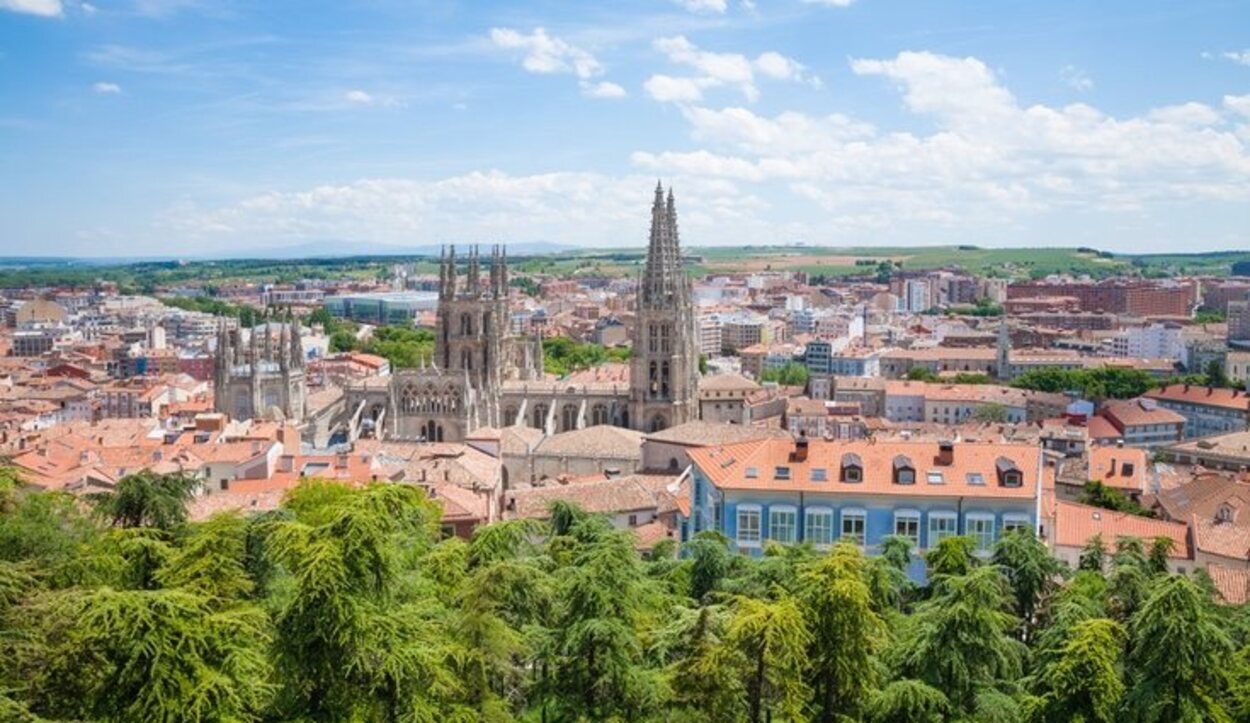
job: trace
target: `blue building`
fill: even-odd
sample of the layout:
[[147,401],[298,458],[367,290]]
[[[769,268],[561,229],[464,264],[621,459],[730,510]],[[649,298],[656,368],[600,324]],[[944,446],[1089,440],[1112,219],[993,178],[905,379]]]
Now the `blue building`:
[[[1038,528],[1043,457],[1039,445],[1022,443],[769,439],[692,450],[692,501],[687,533],[713,528],[728,536],[737,552],[759,556],[766,541],[788,544],[808,542],[821,549],[840,539],[852,540],[874,554],[886,536],[898,535],[911,539],[914,552],[922,553],[946,536],[967,535],[975,540],[978,553],[988,553],[997,538],[1014,527]],[[920,581],[925,576],[923,561],[916,554],[909,575]]]

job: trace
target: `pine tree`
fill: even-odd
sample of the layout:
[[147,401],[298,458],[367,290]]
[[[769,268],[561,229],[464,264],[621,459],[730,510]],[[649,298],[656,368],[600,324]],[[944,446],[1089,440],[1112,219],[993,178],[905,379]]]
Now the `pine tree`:
[[741,597],[735,601],[735,612],[728,631],[729,643],[740,651],[746,663],[747,719],[750,723],[759,723],[766,709],[771,720],[771,712],[775,707],[785,717],[795,720],[801,719],[804,704],[809,695],[809,689],[803,682],[803,674],[808,660],[807,649],[811,639],[801,608],[793,597],[785,596],[775,601],[764,601]]
[[1192,581],[1180,574],[1160,577],[1129,622],[1128,660],[1130,672],[1130,686],[1125,702],[1125,714],[1144,723],[1171,721],[1212,721],[1231,720],[1224,705],[1227,683],[1222,672],[1233,651],[1231,639],[1222,627],[1210,601]]
[[874,656],[885,644],[885,625],[873,609],[870,591],[865,581],[866,567],[862,553],[857,546],[839,542],[828,554],[801,573],[799,584],[800,598],[811,641],[808,657],[813,689],[817,692],[821,723],[831,723],[836,715],[853,716],[863,708],[875,686]]

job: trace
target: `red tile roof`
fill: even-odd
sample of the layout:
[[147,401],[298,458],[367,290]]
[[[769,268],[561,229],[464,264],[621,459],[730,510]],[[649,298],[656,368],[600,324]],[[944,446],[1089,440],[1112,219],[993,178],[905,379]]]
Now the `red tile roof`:
[[1171,557],[1179,559],[1189,559],[1188,528],[1184,523],[1164,521],[1061,500],[1055,503],[1054,545],[1081,548],[1094,536],[1099,535],[1109,551],[1114,551],[1117,537],[1135,537],[1147,543],[1158,537],[1167,537],[1174,541]]
[[[793,455],[797,446],[793,440],[773,439],[691,450],[689,454],[693,462],[717,487],[745,490],[769,490],[916,495],[948,497],[956,496],[997,497],[1028,499],[1038,495],[1041,447],[1032,444],[963,442],[955,443],[951,465],[936,464],[939,448],[938,441],[810,440],[806,460],[798,461]],[[846,454],[856,455],[862,462],[863,481],[858,483],[839,482],[843,459]],[[915,484],[897,484],[893,481],[896,460],[908,460],[915,472]],[[1023,479],[1020,487],[1006,487],[999,484],[999,471],[1012,465],[1022,473]],[[811,481],[811,470],[823,467],[827,481]],[[778,479],[778,467],[788,470],[788,479]],[[929,473],[941,474],[941,481],[929,482]]]

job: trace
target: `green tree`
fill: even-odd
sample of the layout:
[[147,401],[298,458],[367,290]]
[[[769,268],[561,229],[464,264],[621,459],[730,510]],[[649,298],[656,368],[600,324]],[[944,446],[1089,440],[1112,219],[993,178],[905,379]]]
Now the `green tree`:
[[867,720],[873,723],[941,723],[946,720],[949,712],[949,702],[942,692],[922,682],[915,680],[900,680],[891,683],[874,696],[868,710]]
[[733,557],[728,547],[729,540],[721,532],[704,530],[700,532],[686,546],[691,562],[690,596],[697,601],[702,601],[708,593],[718,589],[723,579],[729,572],[733,562]]
[[1158,579],[1145,601],[1129,622],[1129,688],[1125,701],[1125,713],[1130,719],[1150,723],[1161,721],[1213,721],[1230,720],[1224,701],[1226,691],[1225,666],[1233,651],[1232,644],[1209,601],[1195,583],[1182,575],[1168,575]]
[[104,587],[94,590],[70,589],[40,597],[27,611],[38,645],[21,647],[15,663],[24,672],[33,711],[53,718],[115,721],[256,720],[270,699],[270,666],[265,652],[270,638],[264,614],[257,608],[247,606],[218,609],[208,598],[183,590],[119,591]]
[[941,539],[937,546],[930,549],[925,557],[929,572],[931,578],[939,579],[943,577],[967,575],[972,569],[976,561],[974,554],[976,542],[969,536],[951,536]]
[[935,372],[926,367],[916,366],[908,370],[906,378],[911,381],[917,381],[934,383],[940,381],[940,376]]
[[1078,560],[1078,569],[1092,571],[1101,573],[1105,567],[1106,549],[1105,545],[1100,534],[1097,534],[1087,540]]
[[1046,545],[1029,529],[1019,528],[1008,533],[997,541],[994,547],[992,559],[1009,581],[1014,599],[1014,614],[1021,619],[1023,640],[1029,640],[1034,626],[1035,611],[1040,601],[1056,587],[1063,566],[1051,554]]
[[785,596],[773,602],[741,597],[736,600],[734,616],[728,628],[728,642],[741,652],[746,662],[747,720],[751,723],[759,723],[765,710],[772,711],[775,706],[788,719],[801,719],[803,706],[810,692],[802,680],[811,636],[806,626],[802,610],[793,597]]
[[774,382],[780,385],[791,386],[805,386],[810,375],[806,366],[797,362],[788,362],[780,368],[765,369],[760,373],[760,382]]
[[184,523],[187,517],[187,505],[194,496],[201,483],[196,478],[178,473],[161,474],[145,470],[122,477],[113,491],[93,494],[91,498],[98,512],[116,527],[152,527],[163,530],[170,530]]
[[1090,723],[1111,723],[1118,719],[1120,703],[1125,691],[1121,676],[1122,657],[1126,636],[1124,628],[1114,621],[1104,618],[1092,618],[1076,623],[1071,630],[1071,635],[1052,664],[1044,667],[1039,674],[1039,684],[1042,694],[1036,706],[1040,720],[1078,720]]
[[917,679],[945,693],[954,708],[967,714],[975,709],[979,694],[1004,682],[1017,680],[1022,670],[1022,646],[1008,634],[1016,625],[1016,619],[1008,612],[1009,600],[1006,581],[994,567],[982,566],[964,575],[947,576],[937,588],[934,597],[920,605],[895,647],[896,665],[904,677]]
[[840,542],[825,556],[819,559],[801,574],[799,583],[800,599],[811,641],[807,658],[813,687],[817,694],[822,723],[832,723],[836,716],[852,716],[864,708],[875,685],[874,656],[884,645],[886,637],[885,624],[873,609],[869,587],[865,581],[866,566],[860,547]]
[[974,411],[972,416],[975,421],[983,423],[1004,423],[1009,421],[1009,410],[1006,405],[999,403],[988,403],[977,407]]

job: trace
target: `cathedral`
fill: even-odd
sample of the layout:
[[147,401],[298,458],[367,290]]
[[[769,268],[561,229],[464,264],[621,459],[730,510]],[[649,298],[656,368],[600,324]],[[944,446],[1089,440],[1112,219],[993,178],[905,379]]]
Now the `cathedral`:
[[230,330],[223,324],[219,326],[214,371],[214,408],[236,419],[280,419],[303,420],[306,411],[304,357],[298,322],[292,319],[282,325],[276,345],[269,324],[251,329],[250,342],[245,348],[241,330]]
[[345,389],[351,430],[387,439],[458,442],[482,427],[532,426],[550,434],[596,425],[607,424],[649,432],[697,419],[699,371],[690,280],[683,270],[673,194],[657,185],[652,211],[648,253],[639,281],[628,378],[592,379],[583,381],[553,380],[544,375],[541,338],[512,333],[507,299],[509,290],[506,252],[498,246],[492,250],[485,279],[478,250],[470,250],[463,275],[454,247],[441,258],[433,360],[425,368],[397,370],[382,384],[367,379]]

